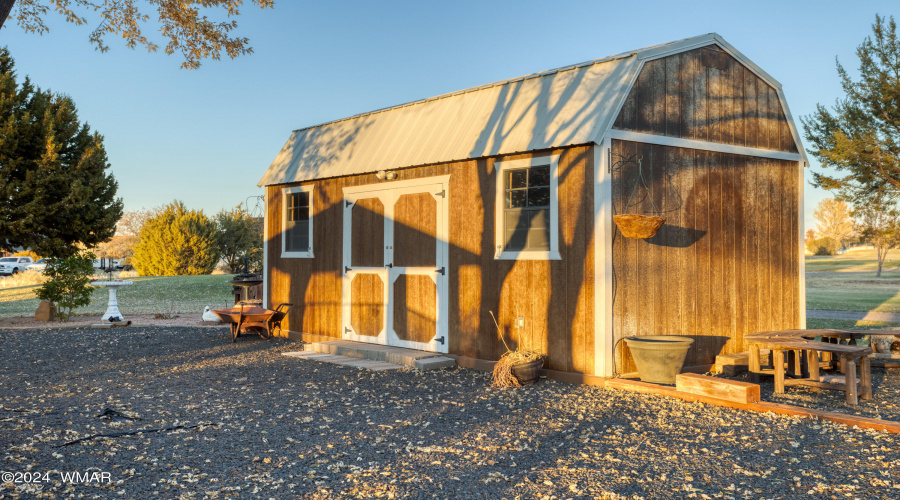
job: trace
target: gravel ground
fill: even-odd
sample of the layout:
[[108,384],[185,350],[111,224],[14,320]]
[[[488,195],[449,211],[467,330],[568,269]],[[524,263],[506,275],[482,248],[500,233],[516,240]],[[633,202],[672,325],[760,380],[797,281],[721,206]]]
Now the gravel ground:
[[[872,362],[872,379],[874,390],[873,400],[859,400],[858,406],[846,405],[845,393],[840,391],[826,390],[815,392],[808,387],[800,386],[787,387],[785,393],[775,395],[773,377],[764,375],[760,384],[761,400],[821,410],[830,411],[900,422],[900,370],[896,369],[886,370],[881,362],[876,360]],[[732,379],[750,382],[749,374],[743,374]],[[838,371],[823,371],[821,373],[839,374]]]
[[[280,355],[300,347],[298,342],[243,337],[233,345],[221,329],[151,327],[113,330],[0,330],[0,471],[39,474],[35,485],[2,480],[0,498],[433,498],[897,498],[900,494],[900,436],[795,418],[745,412],[658,397],[543,380],[535,386],[517,390],[491,390],[487,373],[462,369],[420,373],[408,370],[372,372]],[[65,443],[92,435],[181,425],[183,429]],[[61,473],[91,473],[85,481],[63,481]]]

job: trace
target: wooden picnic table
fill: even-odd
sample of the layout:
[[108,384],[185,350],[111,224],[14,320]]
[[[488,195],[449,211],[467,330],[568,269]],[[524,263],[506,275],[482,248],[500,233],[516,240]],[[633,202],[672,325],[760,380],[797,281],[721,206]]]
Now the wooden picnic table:
[[[871,369],[869,358],[873,351],[871,347],[856,345],[854,341],[868,335],[892,335],[900,337],[900,332],[893,330],[850,330],[814,329],[810,330],[785,330],[754,333],[746,336],[749,346],[751,379],[757,383],[761,374],[775,375],[775,393],[783,393],[786,386],[799,385],[845,391],[847,404],[858,405],[858,396],[865,400],[872,399]],[[843,375],[843,384],[838,377],[819,375],[820,363],[824,361],[832,365],[837,358]],[[770,368],[761,368],[760,349],[769,349]],[[788,374],[785,373],[785,350],[792,354],[788,359]],[[857,364],[859,368],[859,384],[857,384]]]

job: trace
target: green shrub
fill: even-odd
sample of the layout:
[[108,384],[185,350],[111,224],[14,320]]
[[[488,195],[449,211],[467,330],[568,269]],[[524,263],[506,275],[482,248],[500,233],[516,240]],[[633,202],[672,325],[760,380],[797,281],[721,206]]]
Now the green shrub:
[[220,257],[217,245],[217,225],[200,211],[186,209],[182,202],[175,201],[162,208],[144,224],[140,232],[139,243],[135,246],[131,264],[142,276],[198,275],[211,273]]
[[49,261],[44,273],[48,280],[36,290],[35,295],[41,300],[53,302],[57,307],[57,315],[61,321],[67,321],[71,315],[74,308],[90,305],[93,289],[90,284],[93,273],[93,266],[94,254],[86,251],[81,251],[73,256],[62,258],[56,258]]
[[825,256],[836,255],[841,248],[841,243],[832,238],[824,237],[823,238],[813,239],[807,243],[807,249],[816,256]]

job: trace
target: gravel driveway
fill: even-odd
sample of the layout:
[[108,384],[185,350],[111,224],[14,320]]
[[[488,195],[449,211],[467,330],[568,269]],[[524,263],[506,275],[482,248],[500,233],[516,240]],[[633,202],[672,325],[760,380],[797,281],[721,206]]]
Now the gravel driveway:
[[[518,390],[491,390],[487,373],[463,369],[421,373],[412,371],[371,372],[280,355],[300,347],[296,342],[243,337],[233,345],[223,329],[155,327],[113,330],[0,331],[0,469],[24,480],[26,471],[39,476],[35,485],[2,481],[0,498],[367,498],[868,498],[900,498],[900,436],[799,419],[739,411],[658,397],[542,380],[538,385]],[[175,427],[179,429],[65,443],[92,435]]]

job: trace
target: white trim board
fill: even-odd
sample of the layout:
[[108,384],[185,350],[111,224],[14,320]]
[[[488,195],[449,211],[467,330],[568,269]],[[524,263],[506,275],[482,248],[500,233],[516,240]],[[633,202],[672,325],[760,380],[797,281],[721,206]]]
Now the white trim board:
[[612,129],[607,133],[605,138],[635,142],[700,150],[747,156],[767,158],[800,162],[805,160],[801,154],[757,148],[688,139]]
[[806,304],[805,267],[805,210],[804,179],[805,173],[804,166],[804,162],[798,162],[798,195],[797,199],[798,207],[798,261],[799,259],[798,272],[799,289],[798,298],[799,324],[800,329],[807,329]]
[[614,229],[612,222],[612,176],[609,172],[609,150],[612,141],[606,138],[601,145],[594,145],[593,151],[594,183],[594,343],[594,376],[613,377],[614,367],[614,356],[613,305],[612,301],[613,281],[612,237]]
[[263,304],[265,308],[269,308],[268,295],[268,288],[272,282],[269,272],[268,254],[269,242],[269,236],[270,232],[269,227],[270,220],[269,215],[269,203],[268,188],[264,188],[264,221],[263,248],[263,272],[264,286],[262,287],[263,293]]

